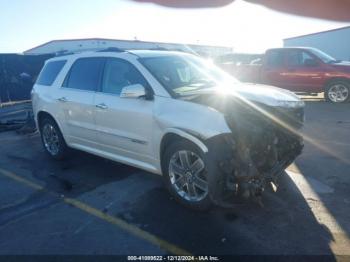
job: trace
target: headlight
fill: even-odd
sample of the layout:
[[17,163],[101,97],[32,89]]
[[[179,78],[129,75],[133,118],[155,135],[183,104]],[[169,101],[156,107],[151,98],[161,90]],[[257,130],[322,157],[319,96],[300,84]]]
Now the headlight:
[[281,107],[290,108],[297,108],[304,107],[305,105],[304,101],[298,100],[300,101],[277,101],[277,106]]

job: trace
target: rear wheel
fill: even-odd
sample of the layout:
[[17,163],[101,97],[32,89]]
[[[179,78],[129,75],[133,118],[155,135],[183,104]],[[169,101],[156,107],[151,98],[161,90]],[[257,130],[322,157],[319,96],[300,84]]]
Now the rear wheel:
[[209,189],[208,176],[203,155],[204,153],[196,146],[190,142],[183,140],[172,143],[166,150],[163,159],[163,174],[166,186],[175,199],[186,206],[198,210],[206,210],[210,208],[211,204],[209,193]]
[[54,120],[48,117],[41,121],[40,128],[41,139],[45,150],[51,157],[58,160],[62,160],[66,156],[68,149],[61,132],[59,128]]
[[344,81],[334,81],[327,85],[325,92],[325,100],[334,103],[343,103],[349,101],[350,93],[350,84]]

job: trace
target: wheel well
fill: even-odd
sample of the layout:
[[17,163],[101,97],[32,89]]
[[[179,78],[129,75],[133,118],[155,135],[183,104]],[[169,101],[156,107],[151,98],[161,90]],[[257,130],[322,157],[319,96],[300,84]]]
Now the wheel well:
[[167,146],[168,146],[175,141],[184,140],[188,140],[186,139],[185,139],[179,135],[172,133],[167,133],[162,139],[160,147],[160,160],[162,160],[162,157],[164,153]]
[[44,111],[40,111],[37,115],[38,123],[39,128],[42,122],[45,118],[49,118],[53,120],[57,124],[54,118],[48,113]]
[[163,158],[166,148],[171,144],[176,141],[185,141],[194,145],[197,146],[194,142],[179,135],[174,133],[167,133],[162,139],[160,146],[160,161],[162,170],[162,172],[164,167],[163,164]]
[[350,84],[350,79],[339,77],[335,78],[332,78],[327,81],[326,80],[325,87],[326,88],[333,82],[335,82],[340,81],[345,82],[349,84]]

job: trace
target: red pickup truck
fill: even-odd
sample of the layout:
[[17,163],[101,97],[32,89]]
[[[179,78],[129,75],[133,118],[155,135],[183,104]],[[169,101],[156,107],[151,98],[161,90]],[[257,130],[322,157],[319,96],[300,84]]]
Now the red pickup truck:
[[345,62],[337,60],[317,49],[313,48],[278,48],[274,49],[268,49],[262,59],[258,59],[247,65],[237,65],[231,68],[231,73],[237,77],[240,81],[259,83],[271,85],[290,90],[297,93],[312,94],[325,92],[325,99],[330,102],[339,103],[345,102],[350,100],[350,62]]

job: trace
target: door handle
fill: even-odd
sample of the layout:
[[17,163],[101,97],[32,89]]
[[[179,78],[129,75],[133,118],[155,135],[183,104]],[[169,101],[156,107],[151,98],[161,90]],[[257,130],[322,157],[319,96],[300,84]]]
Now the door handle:
[[68,102],[68,99],[66,97],[63,97],[56,99],[61,102]]
[[95,106],[98,108],[103,109],[107,109],[108,107],[106,104],[102,103]]

